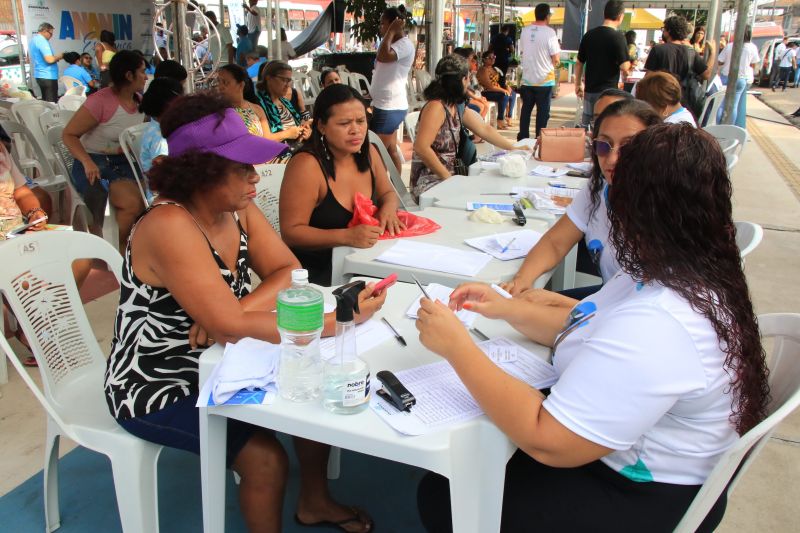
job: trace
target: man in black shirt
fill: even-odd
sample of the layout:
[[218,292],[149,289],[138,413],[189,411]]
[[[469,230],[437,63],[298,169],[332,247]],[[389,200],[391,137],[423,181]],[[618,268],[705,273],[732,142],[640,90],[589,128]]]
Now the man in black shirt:
[[707,61],[700,55],[692,52],[693,48],[688,39],[690,33],[690,27],[687,20],[681,16],[674,15],[669,17],[665,20],[662,35],[665,42],[652,48],[644,67],[646,71],[662,71],[671,73],[681,82],[689,75],[690,68],[695,75],[707,80],[711,77],[713,62],[716,56],[716,52],[712,42],[708,40],[706,49],[710,51]]
[[514,50],[514,41],[510,35],[513,24],[503,24],[499,32],[491,39],[490,43],[489,50],[494,52],[495,56],[495,67],[501,70],[501,77],[500,84],[505,87],[505,78],[509,65],[510,56]]
[[[589,126],[592,120],[594,104],[604,90],[618,87],[620,73],[626,76],[630,67],[625,36],[617,30],[624,17],[624,3],[620,0],[611,0],[604,6],[604,24],[588,31],[581,40],[575,70],[576,95],[583,98],[583,108],[582,125]],[[582,80],[585,71],[585,88]]]

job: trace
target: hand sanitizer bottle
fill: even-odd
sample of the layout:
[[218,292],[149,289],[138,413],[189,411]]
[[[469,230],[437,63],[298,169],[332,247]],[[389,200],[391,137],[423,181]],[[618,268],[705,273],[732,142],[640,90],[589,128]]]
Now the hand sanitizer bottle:
[[339,414],[354,414],[362,411],[368,406],[370,395],[370,374],[368,365],[357,356],[354,312],[358,312],[358,296],[365,286],[365,281],[356,281],[336,289],[333,293],[337,300],[336,319],[335,356],[324,363],[323,380],[323,406],[330,411]]

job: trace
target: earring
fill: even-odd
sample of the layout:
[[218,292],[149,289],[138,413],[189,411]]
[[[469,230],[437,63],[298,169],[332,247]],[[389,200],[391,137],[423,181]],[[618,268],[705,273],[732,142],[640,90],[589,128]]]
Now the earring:
[[325,140],[324,134],[321,134],[321,143],[323,147],[325,158],[329,160],[331,159],[330,154],[327,148],[327,146]]

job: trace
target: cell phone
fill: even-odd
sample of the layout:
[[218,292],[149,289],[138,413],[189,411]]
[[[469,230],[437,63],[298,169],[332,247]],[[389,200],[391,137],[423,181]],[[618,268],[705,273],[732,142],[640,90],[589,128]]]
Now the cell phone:
[[396,273],[393,273],[388,276],[377,283],[373,291],[372,296],[376,296],[380,294],[384,290],[390,287],[396,282],[398,277]]

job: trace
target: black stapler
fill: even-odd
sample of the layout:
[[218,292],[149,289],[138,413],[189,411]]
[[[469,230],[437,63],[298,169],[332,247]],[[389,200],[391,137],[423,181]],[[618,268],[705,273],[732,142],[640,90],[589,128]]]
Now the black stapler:
[[513,219],[516,224],[520,226],[525,226],[527,221],[523,211],[522,207],[518,201],[513,204],[513,208],[515,215]]
[[400,411],[410,411],[411,407],[416,404],[416,400],[412,393],[409,392],[392,372],[384,370],[377,373],[377,377],[381,382],[384,388],[377,390],[377,394]]

